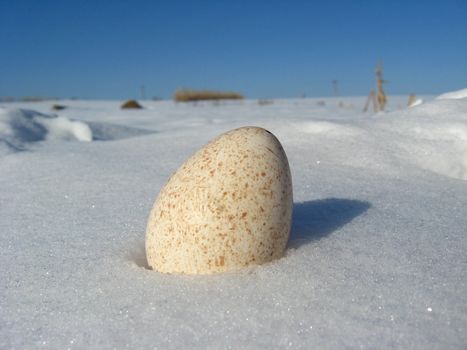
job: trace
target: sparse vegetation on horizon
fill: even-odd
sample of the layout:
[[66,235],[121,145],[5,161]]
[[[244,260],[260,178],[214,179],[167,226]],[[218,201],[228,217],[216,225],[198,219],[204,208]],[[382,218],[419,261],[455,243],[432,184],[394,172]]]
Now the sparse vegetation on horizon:
[[363,109],[363,113],[367,111],[371,102],[373,105],[373,109],[375,113],[379,111],[384,111],[387,103],[387,98],[383,88],[383,84],[387,82],[387,81],[383,79],[382,72],[382,64],[383,63],[379,62],[376,67],[375,71],[377,87],[377,92],[371,90],[369,94],[365,105]]
[[413,105],[417,100],[416,94],[415,93],[411,93],[408,98],[408,101],[407,106],[409,106],[409,107]]
[[121,109],[142,109],[143,107],[135,100],[129,100],[127,101],[121,105]]
[[51,109],[55,111],[57,111],[62,110],[67,108],[67,106],[58,104],[53,104],[55,105],[52,105]]
[[232,92],[226,92],[203,90],[187,90],[177,90],[174,95],[174,100],[177,102],[192,102],[208,100],[239,100],[244,98],[244,96],[238,93]]

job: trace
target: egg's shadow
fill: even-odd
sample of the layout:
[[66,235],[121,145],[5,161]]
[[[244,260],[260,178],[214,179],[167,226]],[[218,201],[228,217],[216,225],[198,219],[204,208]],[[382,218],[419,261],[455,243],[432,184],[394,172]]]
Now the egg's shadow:
[[367,211],[371,206],[370,202],[356,200],[335,198],[328,198],[326,199],[294,203],[292,228],[288,246],[290,248],[295,248],[313,241],[318,240],[330,234]]

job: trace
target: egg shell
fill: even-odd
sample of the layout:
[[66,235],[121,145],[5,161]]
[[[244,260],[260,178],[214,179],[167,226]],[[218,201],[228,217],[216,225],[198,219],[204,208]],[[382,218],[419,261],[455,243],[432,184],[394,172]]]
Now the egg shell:
[[146,252],[148,264],[155,270],[165,273],[206,274],[234,270],[248,265],[265,263],[283,256],[290,233],[293,202],[291,174],[286,154],[277,138],[267,130],[257,127],[244,127],[227,132],[219,136],[203,147],[186,161],[172,176],[159,193],[149,216],[146,233]]

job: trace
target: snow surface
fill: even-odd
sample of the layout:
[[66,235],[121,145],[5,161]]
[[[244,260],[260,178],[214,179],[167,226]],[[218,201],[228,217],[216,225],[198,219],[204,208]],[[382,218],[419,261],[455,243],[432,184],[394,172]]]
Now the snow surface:
[[[466,349],[467,338],[467,99],[427,101],[418,106],[374,115],[360,113],[366,98],[277,100],[262,107],[255,101],[187,104],[143,101],[144,110],[119,110],[120,101],[59,101],[69,107],[51,116],[51,102],[0,104],[0,349],[52,348],[57,349],[157,348],[248,349],[271,348],[323,349],[368,348]],[[294,222],[287,256],[272,263],[231,273],[209,276],[164,275],[145,268],[144,238],[147,215],[160,188],[189,155],[220,133],[245,125],[265,126],[281,140],[289,157],[294,187]],[[406,98],[390,99],[403,105]],[[345,103],[343,108],[336,107],[341,99]]]

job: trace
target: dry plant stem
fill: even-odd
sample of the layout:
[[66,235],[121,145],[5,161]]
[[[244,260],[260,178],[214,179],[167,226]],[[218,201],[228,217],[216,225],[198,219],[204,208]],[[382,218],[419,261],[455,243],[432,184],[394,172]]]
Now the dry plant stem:
[[386,103],[387,103],[387,98],[385,93],[383,89],[383,84],[386,82],[383,80],[382,73],[382,65],[380,62],[376,67],[376,71],[377,91],[377,95],[378,111],[384,111]]

